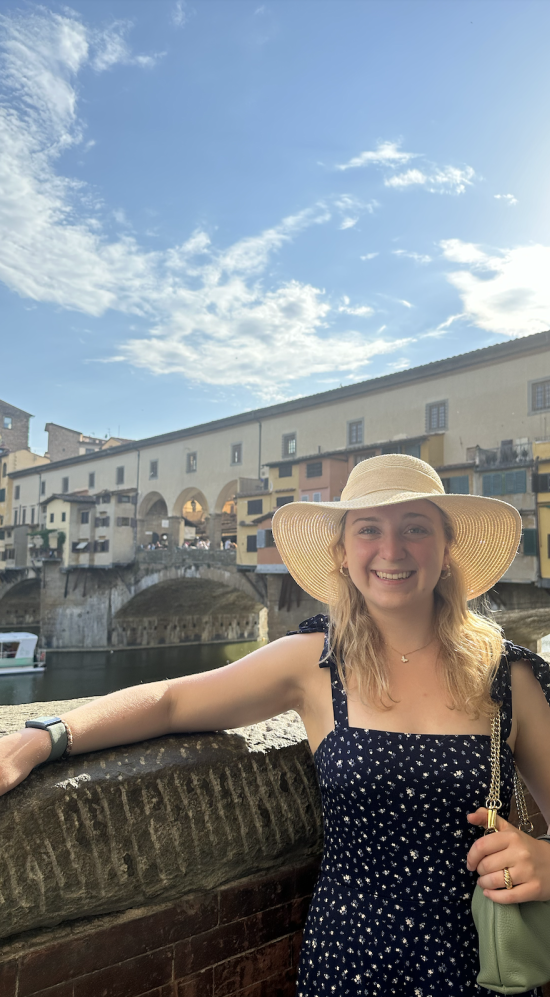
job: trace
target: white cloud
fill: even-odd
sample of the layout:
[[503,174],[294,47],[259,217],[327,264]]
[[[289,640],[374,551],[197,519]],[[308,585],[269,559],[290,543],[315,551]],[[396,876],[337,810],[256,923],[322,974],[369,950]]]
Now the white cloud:
[[393,165],[403,164],[419,155],[400,150],[398,143],[386,141],[379,143],[376,149],[371,151],[365,151],[354,157],[346,163],[337,165],[336,169],[343,171],[354,168],[358,168],[371,165]]
[[177,0],[172,11],[172,23],[179,28],[183,28],[189,19],[191,12],[187,3],[186,0]]
[[152,68],[166,53],[160,53],[133,55],[126,39],[126,35],[132,27],[131,22],[125,21],[116,21],[102,31],[87,32],[92,51],[91,64],[96,71],[101,72],[108,70],[118,64],[137,65],[143,68]]
[[[113,216],[124,225],[123,208],[107,209],[90,188],[55,171],[61,150],[82,142],[83,127],[77,116],[76,76],[85,64],[103,72],[119,63],[144,65],[150,57],[133,57],[124,38],[128,26],[117,23],[98,37],[75,16],[54,14],[41,8],[27,17],[0,17],[0,43],[3,54],[0,78],[7,94],[0,108],[0,279],[21,297],[100,317],[109,309],[128,315],[141,316],[150,329],[142,338],[133,337],[118,347],[110,362],[127,362],[156,374],[175,372],[204,383],[249,385],[264,397],[278,397],[286,384],[304,376],[304,357],[308,373],[361,372],[374,356],[401,350],[408,340],[389,341],[378,332],[368,341],[363,333],[334,327],[346,320],[321,289],[290,279],[277,286],[265,288],[266,270],[273,255],[308,227],[328,223],[333,209],[320,203],[283,219],[280,223],[222,249],[213,246],[207,233],[198,229],[183,243],[161,252],[147,252],[129,232],[112,240],[105,233]],[[345,195],[332,199],[333,208],[346,217],[374,208]],[[366,306],[352,307],[347,314],[366,316]]]
[[[399,143],[386,141],[379,143],[377,149],[364,152],[345,163],[337,165],[336,169],[342,171],[350,169],[371,166],[381,167],[386,175],[384,179],[384,185],[389,188],[402,189],[413,187],[421,187],[430,193],[448,193],[457,194],[464,193],[467,187],[473,183],[475,172],[472,167],[439,166],[426,160],[423,154],[407,152],[400,149]],[[425,166],[412,167],[402,172],[394,172],[413,159],[424,160]]]
[[357,218],[345,217],[342,221],[340,225],[340,230],[345,230],[354,227],[357,223],[359,219]]
[[507,194],[495,194],[494,198],[498,200],[502,200],[510,206],[515,206],[518,202],[514,195],[509,193]]
[[406,369],[410,367],[410,361],[406,358],[402,358],[396,361],[390,362],[387,365],[390,369],[397,372]]
[[465,268],[448,274],[448,279],[460,293],[465,317],[480,328],[499,334],[515,337],[526,336],[550,328],[550,247],[541,245],[521,246],[489,253],[484,251],[481,247],[455,239],[442,242],[444,256],[454,262],[462,263]]
[[379,255],[379,252],[373,252],[360,256],[361,261],[365,261],[373,259]]
[[401,249],[391,251],[395,255],[412,259],[417,263],[424,265],[430,263],[433,259],[428,255],[424,254],[420,254],[414,251],[408,251]]
[[421,186],[426,190],[432,193],[448,193],[457,194],[464,193],[467,186],[472,184],[476,173],[471,167],[467,166],[462,169],[450,166],[436,167],[427,171],[416,169],[411,169],[399,174],[387,177],[384,181],[386,186],[396,188],[404,188],[412,186]]
[[349,297],[345,296],[343,298],[343,304],[338,307],[338,312],[363,317],[368,317],[374,314],[374,309],[369,306],[352,306]]
[[408,309],[412,309],[414,307],[410,302],[405,299],[397,299],[399,303],[408,308]]

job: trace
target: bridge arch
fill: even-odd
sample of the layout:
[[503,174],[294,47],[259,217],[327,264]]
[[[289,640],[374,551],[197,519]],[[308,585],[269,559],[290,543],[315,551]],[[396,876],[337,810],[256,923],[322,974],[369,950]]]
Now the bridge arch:
[[114,600],[114,612],[111,625],[111,642],[113,647],[240,640],[260,640],[266,638],[267,614],[264,595],[245,578],[222,564],[193,564],[184,560],[181,565],[158,566],[159,570],[145,576],[124,590],[120,587]]

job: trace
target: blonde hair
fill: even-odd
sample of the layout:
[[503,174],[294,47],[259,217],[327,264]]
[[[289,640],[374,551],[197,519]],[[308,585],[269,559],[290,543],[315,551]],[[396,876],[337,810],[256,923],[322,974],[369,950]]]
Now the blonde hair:
[[[450,708],[465,712],[473,718],[491,714],[495,708],[490,696],[491,683],[503,650],[502,630],[490,619],[468,609],[465,584],[460,569],[452,555],[454,536],[452,521],[444,511],[438,507],[442,518],[445,539],[449,553],[449,575],[439,579],[434,591],[434,634],[440,645],[439,661]],[[344,514],[339,532],[330,544],[330,551],[335,565],[332,574],[336,582],[339,597],[330,606],[329,654],[334,655],[343,685],[347,688],[350,675],[354,677],[361,700],[382,709],[391,709],[394,703],[390,692],[384,638],[368,610],[365,600],[348,575],[340,571],[345,556],[344,535],[346,518]]]

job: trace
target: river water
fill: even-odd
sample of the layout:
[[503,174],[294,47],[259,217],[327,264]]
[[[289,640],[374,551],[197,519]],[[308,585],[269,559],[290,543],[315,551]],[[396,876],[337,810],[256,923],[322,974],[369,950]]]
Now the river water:
[[207,671],[239,659],[262,645],[248,640],[241,643],[189,645],[135,650],[63,652],[47,651],[47,670],[35,675],[31,673],[11,676],[0,674],[0,705],[15,705],[34,702],[45,702],[103,695],[133,685]]

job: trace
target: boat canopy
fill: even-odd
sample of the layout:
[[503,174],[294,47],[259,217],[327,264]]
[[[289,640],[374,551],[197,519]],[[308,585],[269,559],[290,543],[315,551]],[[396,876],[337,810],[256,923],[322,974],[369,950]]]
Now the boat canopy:
[[26,632],[9,632],[7,633],[0,633],[0,656],[2,656],[2,644],[18,644],[17,650],[15,655],[15,659],[22,658],[33,658],[35,648],[38,639],[37,635]]

